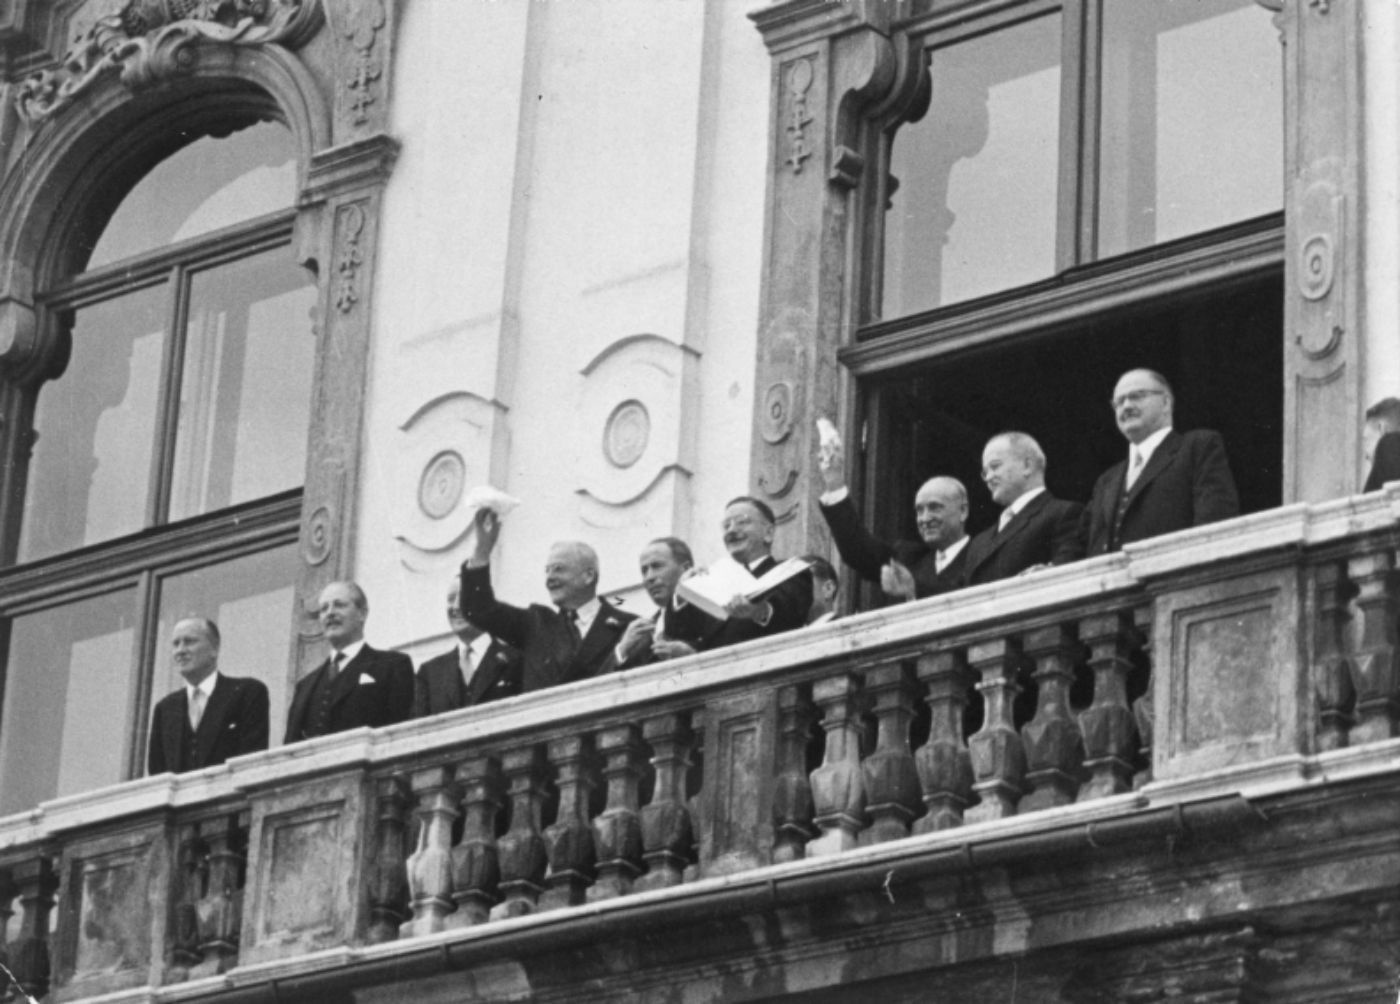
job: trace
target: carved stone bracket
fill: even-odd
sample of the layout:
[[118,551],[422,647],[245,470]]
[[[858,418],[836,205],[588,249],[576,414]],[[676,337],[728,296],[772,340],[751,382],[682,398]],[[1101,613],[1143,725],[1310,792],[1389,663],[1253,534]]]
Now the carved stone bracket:
[[189,71],[196,65],[200,44],[251,47],[277,45],[293,50],[306,42],[323,23],[320,0],[192,0],[176,5],[153,0],[128,0],[119,10],[99,19],[75,44],[57,68],[42,70],[28,77],[19,87],[15,102],[20,115],[33,124],[57,115],[107,75],[118,75],[125,85],[136,90]]

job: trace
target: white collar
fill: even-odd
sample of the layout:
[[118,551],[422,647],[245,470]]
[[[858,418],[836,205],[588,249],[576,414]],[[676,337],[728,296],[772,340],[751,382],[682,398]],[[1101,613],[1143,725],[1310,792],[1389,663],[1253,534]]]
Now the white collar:
[[365,640],[362,638],[338,650],[332,647],[331,657],[333,658],[337,651],[343,654],[345,658],[341,665],[342,668],[354,659],[365,646]]
[[1131,468],[1131,455],[1134,448],[1142,456],[1143,466],[1147,464],[1156,450],[1172,431],[1172,427],[1168,425],[1156,431],[1137,444],[1130,444],[1129,464]]
[[1040,486],[1029,490],[1025,492],[1005,508],[1004,513],[1017,514],[1021,511],[1037,496],[1046,490],[1044,486]]
[[482,661],[493,642],[492,636],[484,632],[468,643],[462,643],[459,639],[458,646],[459,660],[463,653],[469,654],[473,665],[478,665]]
[[970,538],[965,534],[960,539],[944,549],[935,551],[936,562],[939,570],[955,559],[967,544]]
[[216,670],[203,679],[198,685],[192,686],[186,683],[185,687],[187,694],[187,700],[192,701],[196,692],[202,693],[205,699],[206,703],[211,696],[216,684],[219,674]]
[[578,630],[581,635],[586,635],[591,627],[594,621],[601,611],[603,606],[600,600],[595,596],[576,609]]

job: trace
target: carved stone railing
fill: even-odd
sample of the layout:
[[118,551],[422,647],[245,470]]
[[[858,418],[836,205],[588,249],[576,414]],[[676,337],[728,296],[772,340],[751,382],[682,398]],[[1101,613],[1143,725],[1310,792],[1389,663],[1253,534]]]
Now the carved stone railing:
[[282,985],[375,948],[569,910],[597,911],[644,893],[643,909],[707,880],[765,867],[822,867],[891,840],[938,842],[952,829],[985,835],[1101,805],[1105,814],[1308,784],[1321,757],[1353,756],[1400,734],[1400,682],[1396,667],[1400,490],[1319,506],[1294,506],[1129,547],[1127,552],[918,603],[895,606],[761,642],[373,732],[360,730],[258,754],[197,774],[151,778],[52,803],[0,822],[0,906],[8,965],[27,994],[61,1000],[182,983],[181,999],[272,980]]

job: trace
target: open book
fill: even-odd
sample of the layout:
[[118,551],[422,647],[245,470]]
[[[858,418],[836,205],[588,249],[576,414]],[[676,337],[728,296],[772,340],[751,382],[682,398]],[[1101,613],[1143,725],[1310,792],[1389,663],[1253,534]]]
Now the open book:
[[790,578],[807,570],[809,563],[801,558],[789,558],[757,578],[742,565],[730,559],[720,561],[679,582],[676,592],[683,600],[696,606],[717,619],[724,620],[729,616],[726,606],[735,596],[741,594],[751,601],[756,600]]

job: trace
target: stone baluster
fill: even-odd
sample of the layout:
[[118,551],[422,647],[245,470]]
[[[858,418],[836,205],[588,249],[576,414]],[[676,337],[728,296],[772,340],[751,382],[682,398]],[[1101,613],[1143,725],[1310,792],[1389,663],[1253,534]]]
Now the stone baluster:
[[877,843],[909,836],[911,822],[921,813],[921,788],[909,736],[918,689],[910,666],[901,661],[874,667],[865,673],[865,690],[869,694],[876,723],[876,748],[863,760],[862,769],[869,825],[862,835],[863,843]]
[[639,890],[663,888],[683,883],[685,869],[690,862],[694,839],[692,820],[686,801],[686,783],[692,743],[688,714],[672,713],[646,719],[643,723],[643,739],[652,747],[655,778],[652,799],[641,811],[641,830],[646,873],[637,879],[635,886]]
[[1019,639],[1009,638],[981,643],[968,648],[969,665],[978,676],[977,690],[983,694],[985,709],[983,725],[969,740],[969,750],[975,778],[974,789],[982,801],[966,811],[968,822],[1003,818],[1015,814],[1023,789],[1026,761],[1022,738],[1014,723],[1014,699],[1022,690],[1016,679],[1023,661]]
[[51,973],[51,966],[48,940],[51,914],[59,881],[49,857],[40,856],[23,861],[13,868],[12,877],[17,888],[21,906],[21,919],[18,937],[9,947],[10,967],[21,991],[31,997],[40,999],[48,992]]
[[847,850],[856,846],[865,823],[865,793],[860,760],[860,742],[862,731],[859,702],[861,681],[851,673],[817,680],[813,685],[813,701],[822,710],[826,744],[823,763],[810,774],[816,824],[822,834],[807,844],[807,856],[821,856]]
[[[212,819],[201,826],[201,834],[207,853],[208,866],[206,892],[197,905],[199,945],[203,959],[201,965],[191,972],[191,978],[221,974],[237,965],[242,918],[242,904],[246,873],[246,846],[249,815],[232,813]],[[401,853],[398,859],[398,873],[402,875],[403,861]]]
[[1018,805],[1018,812],[1034,811],[1074,802],[1078,792],[1084,757],[1084,745],[1079,725],[1070,709],[1070,689],[1082,650],[1072,625],[1055,625],[1031,631],[1023,638],[1023,652],[1034,664],[1033,676],[1037,685],[1035,716],[1021,729],[1026,758],[1025,794]]
[[376,792],[377,815],[376,838],[376,855],[370,870],[370,920],[367,935],[369,943],[381,943],[394,940],[399,936],[400,927],[409,917],[408,863],[406,859],[406,818],[412,799],[409,783],[404,777],[396,775],[378,780]]
[[916,754],[916,764],[927,812],[915,825],[914,832],[925,833],[963,825],[965,811],[972,798],[973,773],[970,754],[964,734],[964,721],[972,679],[964,651],[927,652],[919,657],[916,669],[918,679],[925,686],[931,714],[929,738]]
[[1133,711],[1140,741],[1139,758],[1145,765],[1132,779],[1135,791],[1152,779],[1152,749],[1154,730],[1154,693],[1153,668],[1154,664],[1152,640],[1153,636],[1153,612],[1151,606],[1142,606],[1133,611],[1133,622],[1141,643],[1140,653],[1147,666],[1145,689],[1143,694],[1133,701]]
[[683,880],[689,882],[697,880],[702,870],[700,862],[701,826],[706,784],[706,761],[705,757],[706,733],[706,716],[704,708],[698,708],[690,714],[690,729],[692,738],[690,768],[687,777],[685,800],[692,823],[693,839],[690,853],[691,863],[686,867]]
[[546,880],[547,889],[540,899],[540,909],[551,909],[583,903],[595,876],[594,834],[589,821],[589,800],[595,784],[589,761],[593,750],[582,737],[568,737],[549,742],[548,757],[557,772],[556,786],[559,796],[556,820],[543,831],[549,850],[549,868]]
[[1089,665],[1094,675],[1093,703],[1079,716],[1085,750],[1084,766],[1090,776],[1078,794],[1081,801],[1113,795],[1130,790],[1132,785],[1133,763],[1139,740],[1132,710],[1128,704],[1128,680],[1133,666],[1132,659],[1138,637],[1128,610],[1092,615],[1083,619],[1079,627],[1080,639],[1089,649]]
[[1346,566],[1340,562],[1329,562],[1315,568],[1316,630],[1312,675],[1315,703],[1318,715],[1316,746],[1319,752],[1346,747],[1356,698],[1352,680],[1352,670],[1346,652],[1346,630],[1351,617],[1348,606],[1351,585],[1346,576]]
[[588,899],[594,900],[624,895],[631,891],[633,881],[642,869],[643,842],[639,810],[639,786],[643,763],[637,727],[629,725],[602,730],[597,737],[598,751],[603,760],[603,773],[607,787],[606,808],[593,822],[597,854],[597,881],[588,893]]
[[479,754],[464,761],[456,770],[456,780],[462,795],[463,828],[462,839],[452,853],[452,885],[456,911],[447,918],[447,927],[456,928],[483,923],[489,918],[491,908],[499,900],[498,887],[500,875],[496,838],[497,820],[502,804],[502,782],[499,761]]
[[534,913],[536,909],[548,861],[546,841],[541,833],[541,816],[545,794],[546,766],[541,749],[537,745],[511,751],[502,756],[502,767],[508,783],[511,812],[510,829],[497,842],[500,876],[499,887],[503,900],[491,909],[492,920]]
[[[13,902],[19,891],[8,868],[0,869],[0,962],[9,967],[10,962],[7,948],[10,943],[10,920],[14,915]],[[0,990],[0,1000],[5,997],[10,988],[6,985],[4,990]],[[7,979],[3,983],[8,984]]]
[[208,856],[197,825],[192,824],[182,827],[176,856],[177,874],[175,885],[175,906],[171,936],[171,967],[170,978],[174,983],[188,979],[191,970],[203,962],[198,921],[198,905],[203,897],[208,870]]
[[781,862],[802,859],[806,845],[817,833],[813,823],[813,802],[810,778],[807,767],[807,750],[817,715],[811,701],[809,687],[787,686],[780,689],[778,695],[778,761],[773,804],[775,837],[772,861]]
[[1358,590],[1353,603],[1358,612],[1359,634],[1350,667],[1355,695],[1355,721],[1350,733],[1350,745],[1358,745],[1388,739],[1397,734],[1397,717],[1400,713],[1400,678],[1396,665],[1396,624],[1397,610],[1395,558],[1392,552],[1381,551],[1352,557],[1348,562],[1348,575]]
[[436,933],[445,929],[444,919],[455,907],[452,895],[452,826],[457,814],[458,795],[453,779],[453,770],[446,766],[436,766],[412,773],[411,788],[417,803],[418,837],[415,852],[407,859],[407,882],[410,895],[412,917],[401,926],[402,937],[413,937]]

